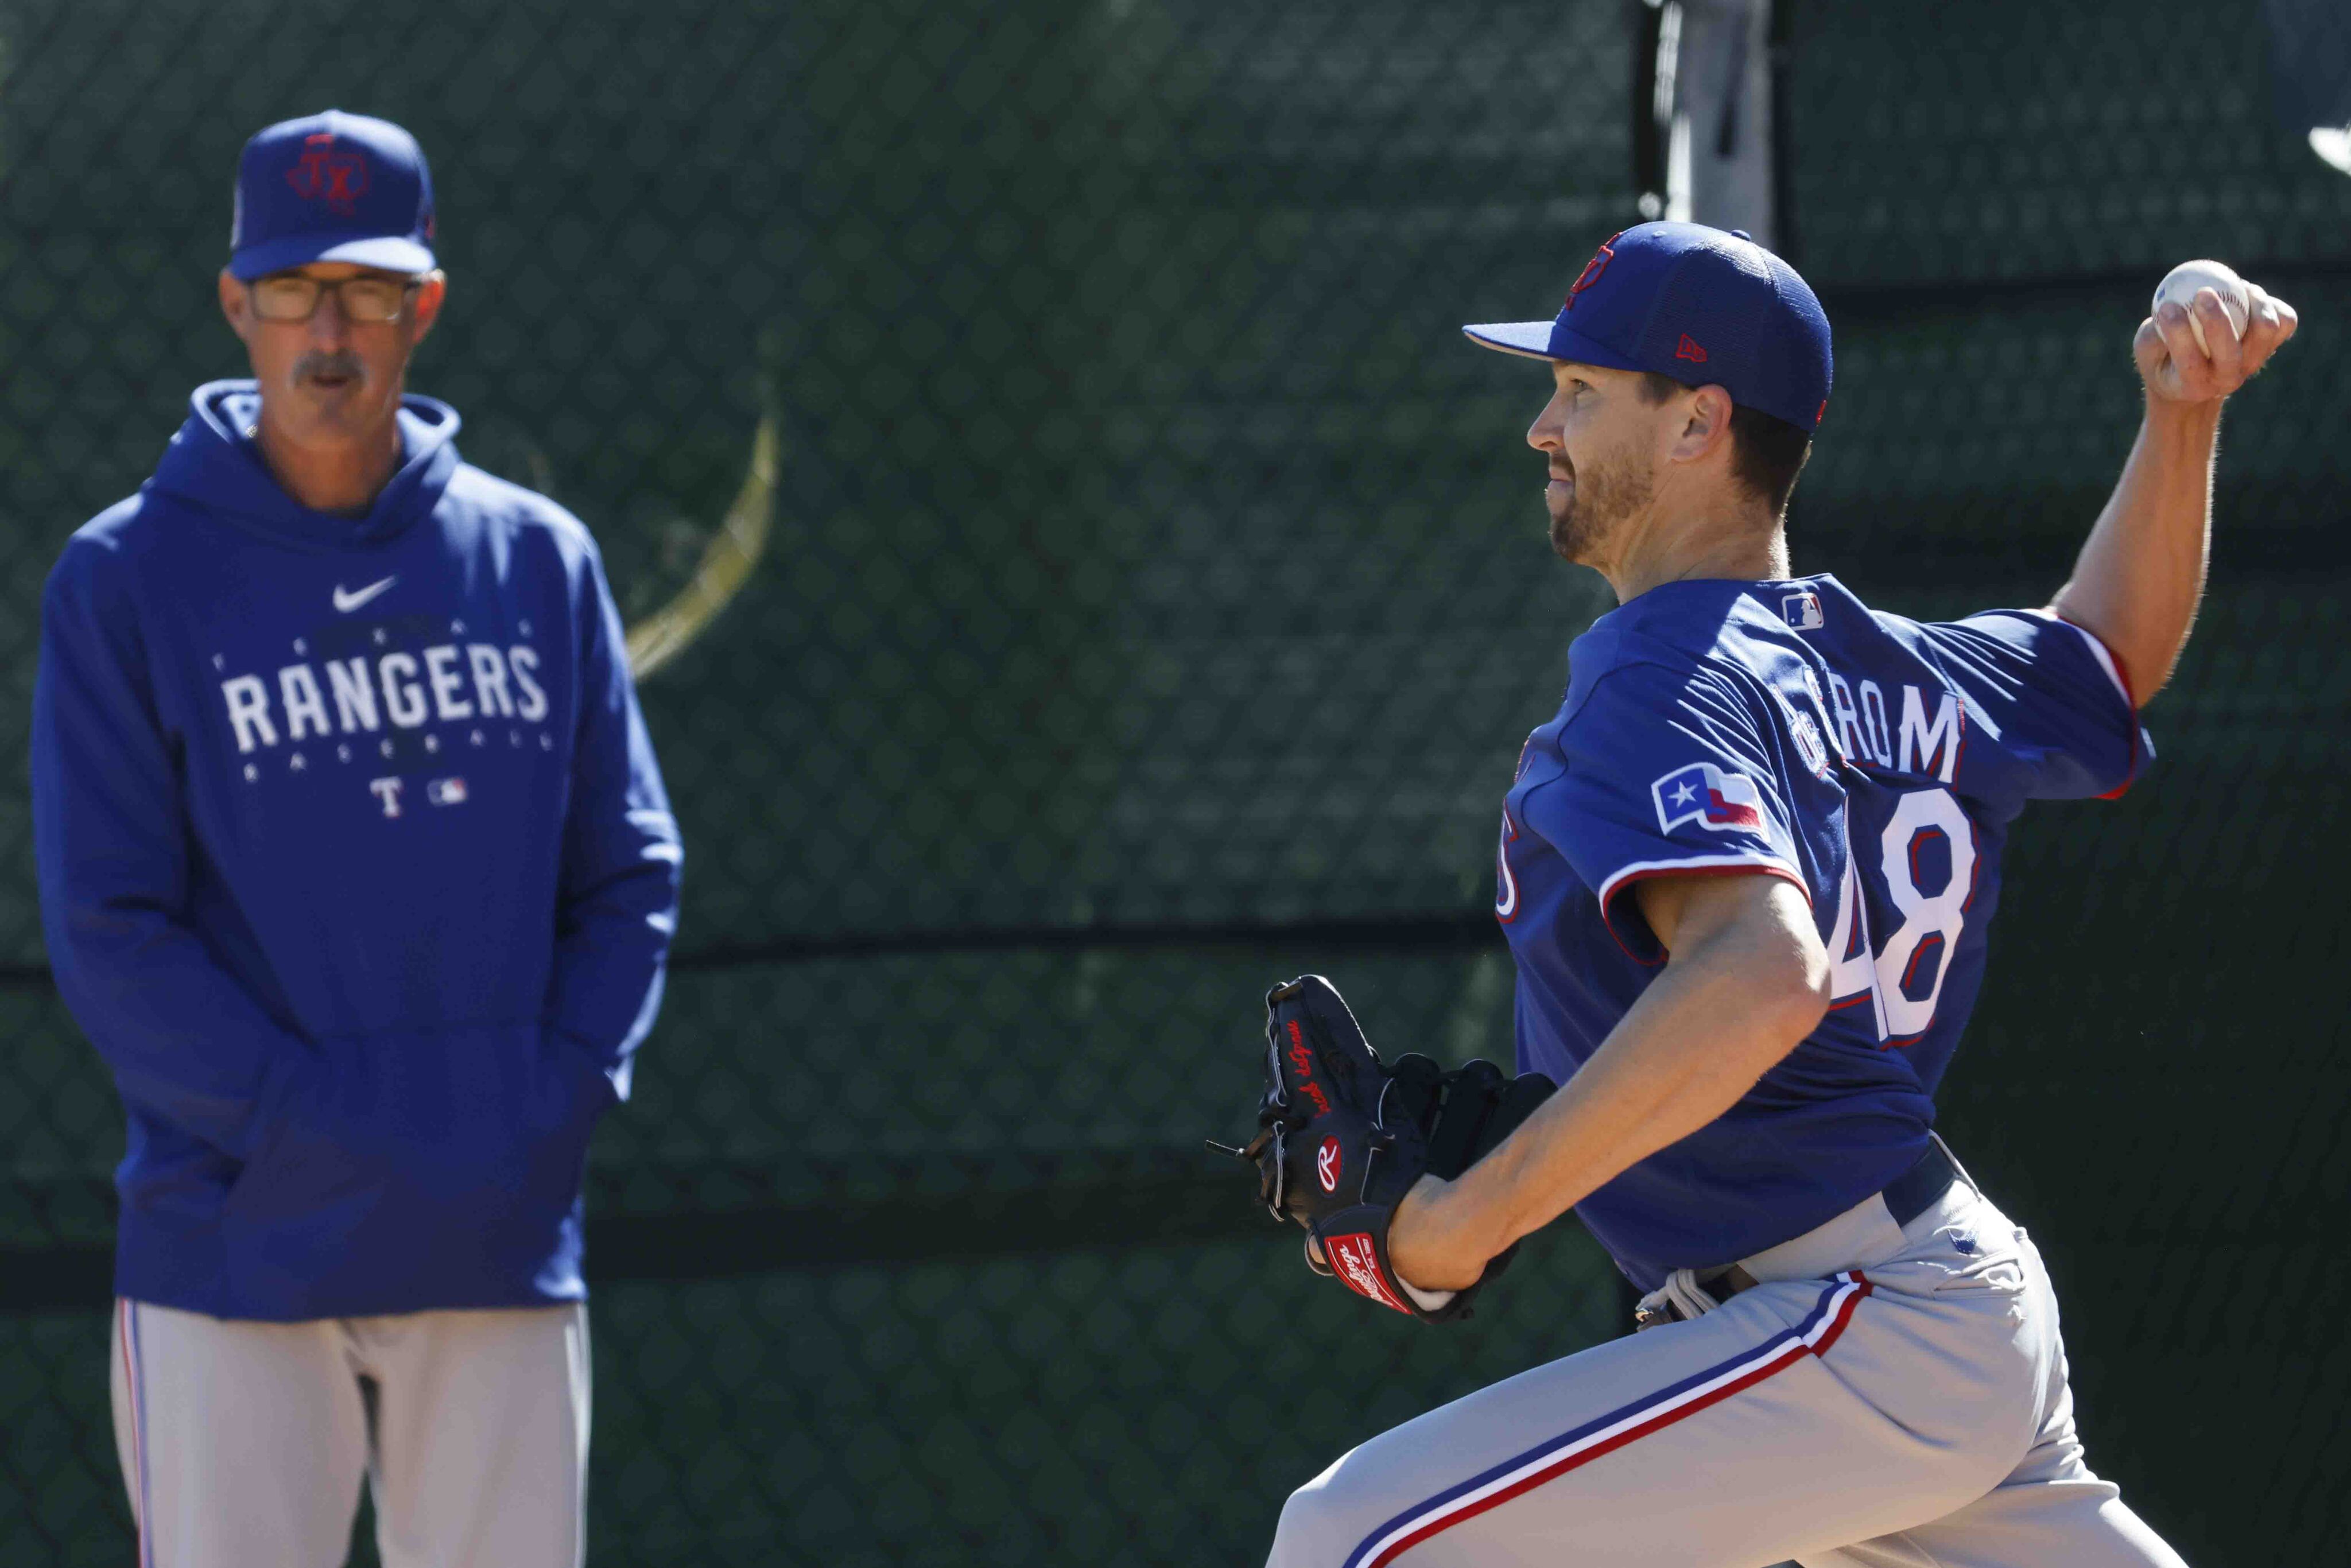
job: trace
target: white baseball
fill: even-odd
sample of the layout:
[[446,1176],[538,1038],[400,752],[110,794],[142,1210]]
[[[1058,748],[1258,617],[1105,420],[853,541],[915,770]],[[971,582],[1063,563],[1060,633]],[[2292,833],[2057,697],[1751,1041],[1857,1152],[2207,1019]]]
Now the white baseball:
[[[2217,260],[2200,259],[2185,262],[2172,268],[2162,280],[2155,293],[2150,313],[2168,301],[2188,309],[2199,290],[2210,287],[2219,295],[2236,337],[2242,338],[2249,319],[2250,296],[2246,284],[2232,269]],[[2201,319],[2190,309],[2189,319],[2199,347],[2210,353]]]

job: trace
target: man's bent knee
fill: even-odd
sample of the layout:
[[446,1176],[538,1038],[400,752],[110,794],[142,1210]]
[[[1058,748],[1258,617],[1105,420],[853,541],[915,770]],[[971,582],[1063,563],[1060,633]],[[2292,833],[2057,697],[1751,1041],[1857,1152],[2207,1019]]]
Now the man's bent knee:
[[1365,1529],[1360,1504],[1350,1504],[1345,1471],[1351,1453],[1292,1492],[1284,1504],[1267,1568],[1340,1568]]

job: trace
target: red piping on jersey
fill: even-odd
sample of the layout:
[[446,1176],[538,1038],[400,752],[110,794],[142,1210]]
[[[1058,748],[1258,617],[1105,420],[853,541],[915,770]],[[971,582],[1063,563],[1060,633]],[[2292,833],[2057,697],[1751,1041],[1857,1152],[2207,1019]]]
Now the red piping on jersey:
[[2118,653],[2103,637],[2088,627],[2060,613],[2053,608],[2049,612],[2052,617],[2072,627],[2095,643],[2105,653],[2122,688],[2128,707],[2129,740],[2130,749],[2125,781],[2113,790],[2099,795],[2097,799],[2108,800],[2118,800],[2126,793],[2135,779],[2139,758],[2138,745],[2141,728],[2137,716],[2140,706],[2129,669]]
[[1910,870],[1911,885],[1915,888],[1920,887],[1919,863],[1917,852],[1920,841],[1929,833],[1945,838],[1949,843],[1949,836],[1942,829],[1930,825],[1913,834],[1907,850],[1907,853]]
[[1927,933],[1917,944],[1896,988],[1903,995],[1905,1000],[1917,1001],[1907,994],[1915,983],[1922,962],[1929,951],[1929,944],[1938,952],[1948,947],[1939,930]]
[[1647,958],[1634,951],[1619,931],[1610,912],[1617,897],[1627,888],[1639,882],[1667,876],[1692,877],[1761,873],[1777,876],[1794,884],[1811,904],[1811,890],[1792,870],[1779,864],[1759,861],[1744,864],[1683,867],[1666,866],[1635,873],[1620,880],[1611,890],[1600,911],[1604,925],[1622,951],[1635,963],[1650,967],[1662,967],[1670,954],[1660,941],[1660,957]]
[[1969,818],[1971,853],[1972,857],[1968,896],[1959,907],[1963,916],[1972,910],[1973,902],[1981,884],[1981,877],[1984,862],[1980,831],[1973,818]]

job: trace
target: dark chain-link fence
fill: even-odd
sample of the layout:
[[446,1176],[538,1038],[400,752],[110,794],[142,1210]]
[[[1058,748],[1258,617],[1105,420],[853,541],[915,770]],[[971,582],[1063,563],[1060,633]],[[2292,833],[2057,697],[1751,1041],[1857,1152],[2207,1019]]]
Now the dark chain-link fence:
[[[467,0],[426,10],[253,0],[12,0],[0,29],[0,1563],[118,1563],[129,1548],[104,1401],[114,1096],[42,975],[23,782],[39,581],[68,531],[148,473],[194,383],[241,369],[213,301],[236,148],[261,123],[333,104],[406,122],[434,157],[453,302],[414,378],[462,409],[470,459],[554,495],[595,528],[650,665],[643,692],[690,847],[676,977],[630,1104],[598,1136],[590,1193],[597,1403],[590,1554],[598,1563],[1202,1563],[1253,1561],[1287,1491],[1361,1436],[1477,1384],[1618,1331],[1614,1274],[1572,1223],[1540,1240],[1492,1310],[1458,1333],[1389,1322],[1313,1281],[1197,1138],[1238,1124],[1263,985],[1308,967],[1332,974],[1384,1044],[1506,1057],[1511,974],[1488,919],[1492,822],[1520,737],[1551,713],[1600,585],[1549,560],[1523,429],[1544,391],[1536,371],[1463,346],[1458,322],[1545,314],[1596,242],[1636,218],[1640,5],[1232,5],[1207,0],[1023,0],[1007,5]],[[2057,1270],[2092,1459],[2197,1562],[2323,1561],[2349,1526],[2351,1362],[2331,1330],[2347,1212],[2338,803],[2350,766],[2345,329],[2351,325],[2351,184],[2276,118],[2262,13],[2210,0],[1908,7],[1783,0],[1775,21],[1781,242],[1824,295],[1838,334],[1838,389],[1794,512],[1798,560],[1913,613],[2046,600],[2126,450],[2137,404],[2127,340],[2170,262],[2217,255],[2301,307],[2304,337],[2230,414],[2214,593],[2179,684],[2152,711],[2163,760],[2122,804],[2048,809],[2021,828],[1988,993],[1946,1095],[1950,1136]]]

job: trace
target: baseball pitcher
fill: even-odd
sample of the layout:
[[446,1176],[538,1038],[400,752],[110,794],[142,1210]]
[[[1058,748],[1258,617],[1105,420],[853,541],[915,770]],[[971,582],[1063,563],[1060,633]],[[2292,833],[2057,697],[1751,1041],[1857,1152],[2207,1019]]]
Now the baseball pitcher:
[[247,350],[254,379],[204,385],[150,482],[73,535],[47,584],[32,738],[35,831],[47,947],[64,998],[112,1071],[126,1106],[111,1378],[117,1437],[145,1568],[287,1568],[343,1561],[364,1476],[387,1568],[575,1568],[590,1416],[580,1187],[591,1127],[628,1091],[632,1056],[657,1010],[682,858],[594,542],[560,507],[462,463],[454,409],[403,391],[410,358],[442,310],[430,172],[413,139],[389,122],[332,111],[265,129],[244,149],[221,307]]
[[1382,1063],[1327,983],[1311,977],[1275,989],[1256,1158],[1267,1203],[1309,1227],[1309,1260],[1383,1305],[1425,1318],[1454,1317],[1520,1239],[1572,1208],[1643,1291],[1639,1333],[1511,1378],[1370,1440],[1293,1493],[1270,1557],[1274,1568],[1709,1568],[1795,1561],[1872,1568],[2177,1568],[2179,1560],[2089,1468],[2076,1433],[2055,1303],[2040,1256],[1934,1134],[1934,1094],[1980,989],[2007,829],[2030,800],[2119,795],[2152,756],[2137,710],[2170,676],[2202,588],[2220,407],[2295,330],[2293,308],[2252,287],[2241,332],[2212,288],[2159,306],[2135,340],[2146,417],[2112,497],[2051,603],[1931,624],[1870,610],[1832,576],[1791,577],[1784,507],[1831,396],[1831,329],[1813,292],[1789,265],[1737,233],[1668,222],[1629,229],[1599,247],[1553,320],[1468,327],[1474,341],[1548,363],[1553,392],[1527,437],[1546,462],[1552,548],[1606,578],[1620,602],[1574,643],[1564,703],[1526,742],[1500,819],[1496,911],[1516,958],[1518,1081],[1463,1085],[1412,1056]]

